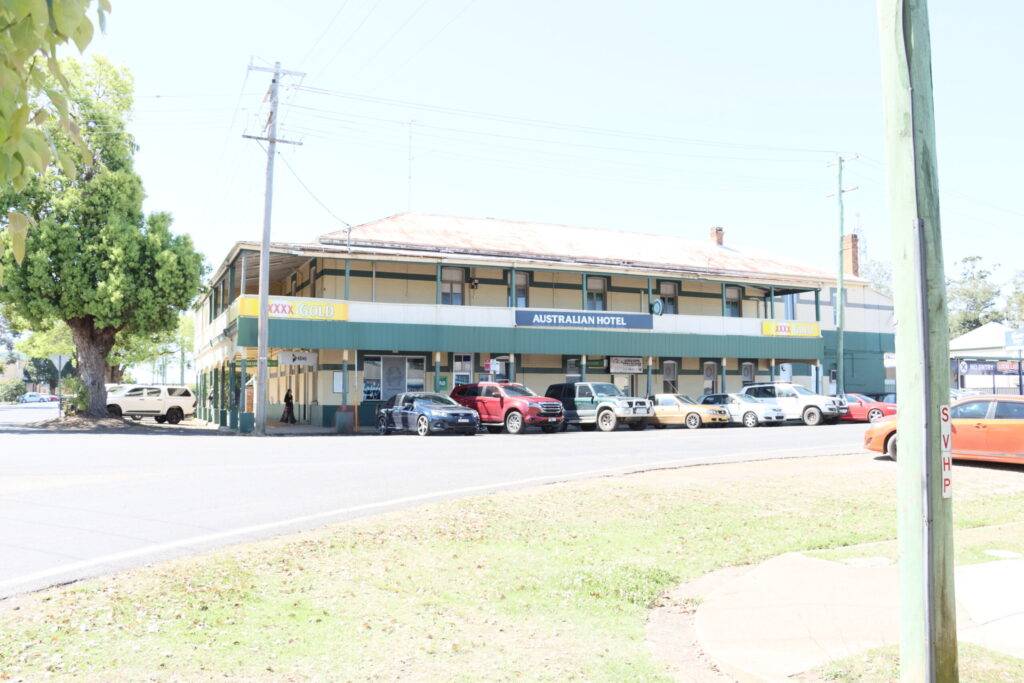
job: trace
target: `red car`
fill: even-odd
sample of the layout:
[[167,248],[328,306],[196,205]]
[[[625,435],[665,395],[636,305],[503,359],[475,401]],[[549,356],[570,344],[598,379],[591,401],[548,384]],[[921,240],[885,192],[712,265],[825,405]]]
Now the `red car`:
[[842,415],[841,419],[846,421],[863,422],[875,422],[887,416],[897,414],[897,404],[881,402],[861,394],[849,394],[845,394],[849,411]]
[[493,433],[500,432],[503,428],[511,434],[518,434],[523,432],[527,426],[539,426],[546,434],[560,429],[564,421],[564,413],[562,403],[558,400],[537,395],[524,385],[506,382],[480,382],[457,386],[451,393],[451,398],[462,405],[476,410],[480,417],[480,422]]

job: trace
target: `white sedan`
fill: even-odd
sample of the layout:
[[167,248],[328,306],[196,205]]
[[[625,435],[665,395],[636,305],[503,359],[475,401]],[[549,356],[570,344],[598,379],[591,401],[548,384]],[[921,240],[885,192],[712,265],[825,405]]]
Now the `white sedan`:
[[729,412],[731,421],[746,427],[754,427],[764,424],[782,424],[786,421],[783,409],[775,402],[750,396],[746,394],[730,393],[732,394],[712,394],[702,397],[701,403],[708,405],[718,405],[723,407]]

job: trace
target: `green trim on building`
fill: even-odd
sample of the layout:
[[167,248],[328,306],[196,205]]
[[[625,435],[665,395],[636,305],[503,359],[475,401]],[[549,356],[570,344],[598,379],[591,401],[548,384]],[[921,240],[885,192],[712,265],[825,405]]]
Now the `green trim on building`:
[[[278,348],[329,349],[426,349],[450,352],[489,352],[539,354],[578,354],[638,356],[817,359],[823,356],[823,339],[722,335],[713,335],[522,328],[484,327],[271,319],[269,333],[269,345]],[[237,344],[248,347],[256,346],[258,321],[254,318],[242,317],[237,320]]]

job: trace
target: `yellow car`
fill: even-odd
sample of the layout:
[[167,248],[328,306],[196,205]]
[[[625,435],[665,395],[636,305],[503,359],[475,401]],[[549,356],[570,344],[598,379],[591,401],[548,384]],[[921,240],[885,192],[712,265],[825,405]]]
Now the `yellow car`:
[[729,423],[730,416],[727,410],[718,406],[699,404],[686,395],[672,394],[655,394],[648,399],[653,403],[654,416],[649,422],[658,428],[663,428],[669,425],[684,425],[690,429],[696,429],[706,424],[717,425],[725,425]]

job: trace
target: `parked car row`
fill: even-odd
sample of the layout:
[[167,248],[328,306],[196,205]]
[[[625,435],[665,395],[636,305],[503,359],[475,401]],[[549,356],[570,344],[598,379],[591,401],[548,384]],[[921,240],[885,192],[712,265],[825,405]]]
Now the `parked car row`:
[[56,402],[60,400],[57,395],[47,394],[36,392],[27,392],[16,399],[18,403],[39,403]]
[[[575,426],[584,431],[613,431],[623,424],[633,430],[682,426],[690,429],[737,424],[750,428],[799,421],[812,426],[848,418],[849,408],[845,399],[818,395],[799,385],[787,383],[751,384],[736,393],[706,395],[697,400],[683,394],[661,393],[644,398],[626,395],[612,383],[580,381],[552,384],[541,397],[522,384],[499,381],[458,385],[449,396],[434,392],[409,392],[395,395],[383,403],[377,413],[377,429],[380,434],[407,431],[424,436],[444,432],[475,434],[481,429],[518,434],[532,426],[548,434]],[[859,414],[871,415],[864,420],[876,417],[876,413],[858,408]]]
[[197,398],[188,387],[181,385],[129,385],[119,385],[108,391],[107,404],[107,413],[113,417],[127,416],[137,421],[145,417],[153,417],[156,422],[163,423],[177,424],[187,417],[195,414]]

